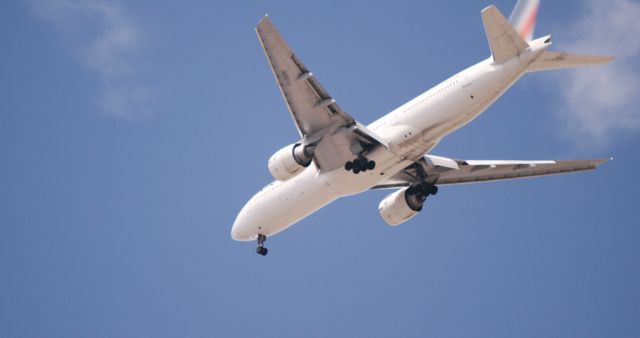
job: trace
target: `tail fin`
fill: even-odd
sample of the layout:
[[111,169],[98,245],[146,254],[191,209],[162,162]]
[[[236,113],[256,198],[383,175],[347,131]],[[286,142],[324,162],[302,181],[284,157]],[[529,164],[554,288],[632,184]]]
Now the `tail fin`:
[[529,72],[534,72],[570,68],[574,68],[608,63],[614,59],[613,57],[609,56],[583,55],[568,53],[545,51],[535,62],[531,64],[527,70]]
[[511,15],[509,20],[521,37],[527,41],[531,41],[533,37],[535,28],[538,11],[540,0],[519,0]]
[[492,5],[482,10],[482,18],[488,40],[494,60],[498,64],[503,63],[517,56],[529,47],[527,43],[494,5]]

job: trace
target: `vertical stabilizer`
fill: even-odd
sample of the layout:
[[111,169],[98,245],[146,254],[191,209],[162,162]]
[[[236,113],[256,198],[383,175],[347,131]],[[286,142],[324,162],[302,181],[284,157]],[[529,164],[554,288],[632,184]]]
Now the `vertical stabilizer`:
[[509,20],[521,37],[527,41],[531,41],[533,39],[536,22],[540,0],[519,0],[514,9]]
[[495,62],[499,64],[503,63],[517,56],[529,47],[528,43],[524,40],[499,10],[493,4],[482,11],[482,18],[490,48]]

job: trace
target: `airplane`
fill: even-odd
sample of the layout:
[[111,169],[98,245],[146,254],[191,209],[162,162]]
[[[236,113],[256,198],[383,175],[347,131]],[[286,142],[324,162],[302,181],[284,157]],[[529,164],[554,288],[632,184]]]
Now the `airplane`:
[[262,18],[255,29],[279,88],[300,135],[300,140],[275,152],[268,161],[268,169],[275,180],[253,196],[240,211],[231,229],[231,238],[238,241],[257,241],[256,252],[263,256],[269,251],[264,245],[267,238],[280,232],[341,197],[358,194],[373,189],[397,189],[379,203],[379,214],[389,226],[397,226],[414,217],[422,210],[427,197],[437,194],[440,186],[525,178],[592,170],[610,159],[555,161],[458,160],[434,155],[430,153],[443,138],[475,119],[526,73],[603,64],[614,59],[609,56],[582,55],[548,50],[552,43],[551,35],[532,39],[540,0],[519,0],[508,21],[495,5],[482,9],[481,14],[491,53],[491,57],[464,70],[366,126],[356,120],[341,108],[279,34],[267,15]]

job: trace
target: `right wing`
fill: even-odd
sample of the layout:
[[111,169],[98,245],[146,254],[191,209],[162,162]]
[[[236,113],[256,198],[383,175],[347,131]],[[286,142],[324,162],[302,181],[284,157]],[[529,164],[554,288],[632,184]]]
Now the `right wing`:
[[405,187],[419,182],[423,179],[434,185],[449,185],[526,178],[592,170],[609,160],[585,160],[563,161],[490,161],[456,160],[430,155],[426,156],[374,188],[379,189]]
[[313,149],[313,159],[317,167],[322,171],[330,171],[344,166],[346,162],[354,159],[357,155],[381,146],[388,149],[386,142],[363,125],[344,112],[311,72],[304,65],[278,32],[268,17],[264,16],[255,29],[282,95],[294,121],[300,135],[303,139],[301,143],[306,147]]
[[256,28],[256,32],[267,58],[282,95],[301,136],[310,135],[328,127],[336,120],[345,123],[354,122],[353,118],[344,112],[342,110],[310,71],[303,65],[301,61],[278,32],[269,18],[265,16],[260,21]]

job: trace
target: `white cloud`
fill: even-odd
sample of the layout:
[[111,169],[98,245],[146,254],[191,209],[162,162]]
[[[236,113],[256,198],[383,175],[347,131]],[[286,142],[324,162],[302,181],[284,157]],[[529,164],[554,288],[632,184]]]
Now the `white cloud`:
[[96,75],[101,82],[100,105],[104,112],[110,115],[127,119],[137,119],[148,115],[148,110],[146,106],[151,96],[151,91],[142,84],[137,83],[135,71],[135,56],[140,46],[140,34],[139,30],[126,14],[121,6],[112,1],[104,0],[28,0],[30,7],[36,15],[47,20],[58,30],[71,46],[75,55],[81,64]]
[[618,132],[635,132],[640,130],[640,22],[640,3],[629,0],[617,0],[607,1],[591,0],[586,3],[586,11],[573,23],[566,28],[571,36],[570,41],[561,41],[562,51],[610,55],[615,56],[616,60],[607,65],[558,73],[558,91],[562,96],[562,105],[558,111],[559,117],[563,120],[569,135],[584,147],[601,147],[609,142]]

